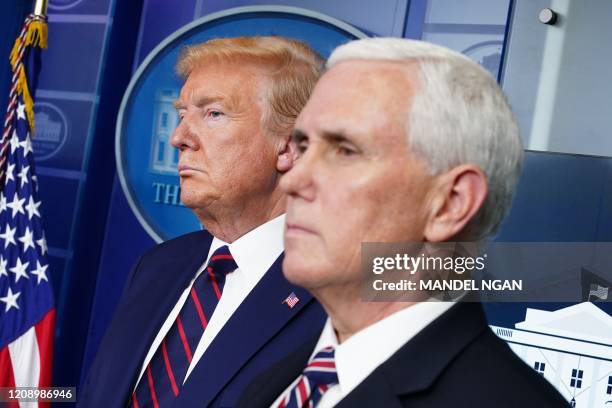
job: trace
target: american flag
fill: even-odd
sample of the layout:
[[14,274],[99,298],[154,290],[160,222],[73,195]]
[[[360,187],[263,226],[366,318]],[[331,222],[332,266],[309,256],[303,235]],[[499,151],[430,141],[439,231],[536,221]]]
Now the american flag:
[[296,296],[294,292],[290,292],[292,293],[281,303],[286,303],[289,308],[291,309],[299,302],[299,298]]
[[[55,312],[52,289],[49,279],[46,242],[41,221],[41,213],[32,147],[30,137],[33,102],[31,98],[34,92],[28,89],[27,75],[35,72],[32,66],[26,67],[24,63],[31,45],[44,45],[44,41],[35,37],[40,34],[40,19],[29,15],[15,46],[17,53],[12,61],[13,79],[2,142],[6,142],[3,159],[3,179],[0,185],[0,387],[42,387],[51,385],[51,367]],[[33,46],[32,52],[39,51]],[[39,402],[38,406],[48,405]]]

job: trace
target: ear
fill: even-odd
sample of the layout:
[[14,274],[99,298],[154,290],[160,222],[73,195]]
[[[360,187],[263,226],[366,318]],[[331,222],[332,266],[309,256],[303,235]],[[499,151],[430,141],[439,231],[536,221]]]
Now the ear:
[[284,173],[288,171],[292,168],[294,163],[298,159],[298,154],[296,146],[291,140],[291,137],[284,138],[278,154],[276,168],[280,173]]
[[437,185],[433,191],[434,196],[431,200],[430,214],[425,230],[425,239],[429,242],[438,242],[447,241],[461,232],[482,206],[488,193],[488,188],[486,176],[479,167],[471,164],[466,164],[458,166],[439,176]]

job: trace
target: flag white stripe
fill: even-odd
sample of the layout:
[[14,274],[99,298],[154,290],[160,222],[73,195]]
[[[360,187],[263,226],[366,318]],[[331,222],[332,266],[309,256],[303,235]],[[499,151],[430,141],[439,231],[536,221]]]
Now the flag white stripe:
[[[20,337],[8,345],[14,376],[16,387],[38,387],[40,375],[40,359],[38,343],[36,335],[35,327],[33,326],[25,333]],[[20,407],[37,408],[39,404],[35,402],[25,403],[20,401]]]

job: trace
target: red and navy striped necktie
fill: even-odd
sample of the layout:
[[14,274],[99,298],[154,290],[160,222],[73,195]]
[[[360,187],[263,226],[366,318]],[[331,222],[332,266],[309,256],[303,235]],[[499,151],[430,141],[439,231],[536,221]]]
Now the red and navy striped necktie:
[[135,408],[154,407],[165,407],[170,406],[180,391],[194,352],[221,297],[226,275],[234,271],[237,266],[227,246],[222,246],[213,253],[205,269],[194,281],[187,298],[172,326],[162,341],[145,370],[133,394],[130,406]]
[[334,356],[335,350],[331,345],[320,350],[310,361],[297,382],[284,396],[279,403],[278,408],[291,408],[316,407],[323,395],[331,386],[338,384],[338,380]]

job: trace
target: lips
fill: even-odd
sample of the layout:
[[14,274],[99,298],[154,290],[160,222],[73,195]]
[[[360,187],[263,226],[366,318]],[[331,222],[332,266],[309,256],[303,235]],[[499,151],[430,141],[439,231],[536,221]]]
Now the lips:
[[314,234],[315,232],[314,230],[310,228],[297,223],[289,222],[287,220],[286,225],[286,232],[289,233],[305,233]]
[[178,171],[180,172],[189,170],[194,171],[201,171],[196,168],[188,165],[184,165],[182,164],[178,166]]

